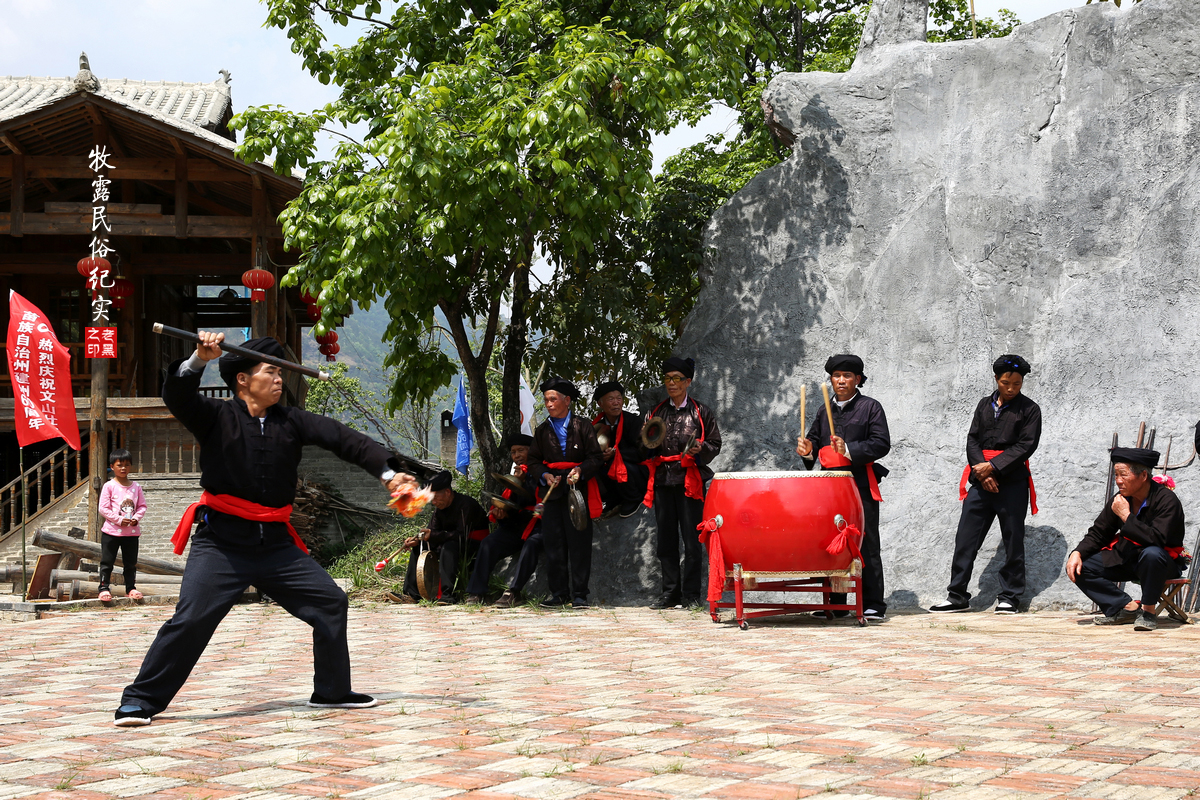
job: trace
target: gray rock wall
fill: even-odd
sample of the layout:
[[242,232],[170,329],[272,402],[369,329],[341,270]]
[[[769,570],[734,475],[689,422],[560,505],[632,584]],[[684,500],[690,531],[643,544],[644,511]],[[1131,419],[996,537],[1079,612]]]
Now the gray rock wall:
[[[866,393],[884,403],[892,433],[891,476],[883,482],[882,537],[890,603],[900,608],[943,598],[959,509],[957,486],[971,411],[992,388],[990,363],[1001,352],[1023,353],[1034,366],[1025,390],[1044,410],[1043,442],[1032,463],[1042,512],[1028,521],[1029,592],[1033,607],[1083,604],[1085,599],[1062,575],[1063,561],[1101,508],[1108,443],[1115,429],[1129,445],[1141,419],[1157,426],[1159,449],[1174,435],[1173,462],[1191,454],[1200,380],[1191,363],[1200,342],[1196,321],[1200,147],[1200,7],[1190,0],[1150,0],[1120,11],[1107,2],[1069,10],[1021,27],[1005,39],[928,45],[910,30],[913,2],[879,0],[872,43],[847,74],[784,74],[772,82],[764,98],[774,122],[796,135],[795,151],[786,162],[758,176],[716,213],[708,231],[707,283],[676,350],[700,362],[694,393],[717,406],[727,445],[715,466],[729,471],[797,468],[798,388],[808,383],[810,421],[819,403],[823,361],[833,352],[857,352],[866,361]],[[977,560],[978,604],[990,604],[996,596],[997,528]],[[1194,467],[1175,473],[1185,508],[1200,516],[1200,471]],[[877,29],[891,18],[904,27],[892,36]]]

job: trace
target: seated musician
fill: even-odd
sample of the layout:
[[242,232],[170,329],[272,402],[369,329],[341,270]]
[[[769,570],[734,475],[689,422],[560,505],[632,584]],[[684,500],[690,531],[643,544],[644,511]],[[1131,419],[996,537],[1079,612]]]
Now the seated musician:
[[[1066,565],[1066,574],[1105,614],[1094,619],[1096,625],[1133,624],[1134,630],[1151,631],[1156,629],[1156,609],[1165,581],[1179,577],[1185,525],[1183,507],[1173,490],[1152,480],[1151,470],[1158,464],[1159,452],[1142,448],[1113,448],[1110,455],[1119,492],[1101,512],[1081,542],[1069,556]],[[1122,581],[1138,581],[1141,586],[1141,601],[1135,601],[1116,584]]]
[[643,463],[640,451],[641,419],[636,415],[624,410],[626,397],[624,388],[617,380],[599,384],[592,396],[602,411],[593,420],[594,425],[604,424],[608,426],[609,447],[601,449],[604,460],[604,470],[597,478],[605,508],[602,518],[609,518],[618,514],[623,518],[628,518],[637,512],[644,499],[649,472]]
[[438,602],[448,604],[457,602],[456,584],[461,560],[471,558],[478,550],[479,544],[489,533],[488,517],[478,502],[473,498],[456,492],[452,487],[452,473],[444,470],[434,477],[429,487],[434,493],[431,503],[435,507],[428,528],[422,529],[418,536],[411,537],[404,542],[404,547],[411,550],[402,595],[389,595],[393,601],[410,603],[420,601],[416,569],[422,543],[438,553],[441,593]]
[[[509,511],[500,507],[494,507],[490,510],[489,519],[497,523],[493,531],[482,541],[467,588],[466,603],[481,604],[485,602],[491,574],[502,560],[520,553],[533,533],[538,521],[533,517],[536,485],[528,476],[526,467],[529,449],[533,442],[532,436],[524,434],[517,434],[510,437],[505,443],[517,472],[522,478],[528,495],[524,497],[510,488],[504,489],[502,497],[521,506],[520,511]],[[514,604],[513,591],[504,592],[509,598],[500,607],[510,607]],[[540,553],[540,536],[536,548]],[[536,567],[536,555],[533,562]]]

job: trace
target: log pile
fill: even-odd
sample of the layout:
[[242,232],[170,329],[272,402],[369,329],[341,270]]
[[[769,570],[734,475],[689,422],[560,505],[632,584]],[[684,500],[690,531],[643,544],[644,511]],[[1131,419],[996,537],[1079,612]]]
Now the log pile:
[[[101,545],[79,538],[64,536],[38,528],[32,539],[33,546],[56,552],[39,556],[32,570],[28,572],[28,583],[25,596],[26,600],[54,600],[63,601],[98,597],[99,591],[98,563],[101,557]],[[182,565],[166,560],[140,555],[138,559],[138,588],[146,595],[178,595],[183,573]],[[125,596],[123,568],[115,566],[110,581],[110,590],[114,597]],[[22,570],[20,564],[0,566],[0,582],[21,581]],[[85,559],[91,562],[85,569],[80,563]]]
[[328,544],[329,538],[320,530],[323,520],[332,514],[340,537],[340,543],[344,543],[345,538],[338,515],[348,516],[366,523],[385,523],[394,519],[394,514],[381,510],[377,511],[352,504],[335,495],[329,486],[302,475],[298,482],[291,520],[293,526],[312,554]]

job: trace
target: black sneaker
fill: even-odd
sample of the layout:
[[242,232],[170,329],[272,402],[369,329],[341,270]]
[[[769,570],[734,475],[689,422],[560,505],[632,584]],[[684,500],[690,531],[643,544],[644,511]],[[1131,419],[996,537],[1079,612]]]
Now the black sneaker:
[[887,621],[886,612],[875,609],[869,608],[864,610],[863,615],[867,622],[881,623]]
[[319,708],[365,708],[372,707],[378,704],[378,699],[365,694],[350,692],[336,700],[331,700],[319,694],[314,692],[306,704],[310,707]]
[[997,604],[993,612],[998,615],[1013,615],[1019,613],[1019,606],[1013,602],[1005,600],[1001,600]]
[[1149,614],[1144,611],[1140,611],[1133,629],[1136,631],[1153,631],[1157,629],[1157,624],[1155,616]]
[[948,599],[930,606],[928,611],[932,613],[953,613],[966,612],[970,610],[969,602],[965,601],[955,601]]
[[563,599],[551,597],[540,602],[539,607],[547,609],[560,609],[567,605],[567,601]]
[[698,598],[691,598],[687,599],[684,599],[681,604],[684,609],[691,610],[708,611],[707,604]]
[[654,610],[663,610],[672,609],[680,607],[679,601],[665,595],[651,605],[650,608]]
[[571,602],[572,608],[579,610],[582,609],[586,609],[590,607],[588,601],[584,598],[576,598]]
[[1093,624],[1106,626],[1132,624],[1141,614],[1140,610],[1128,610],[1123,608],[1114,616],[1098,616],[1093,619]]
[[114,725],[120,727],[139,727],[151,724],[152,719],[152,715],[147,712],[139,706],[131,704],[126,704],[119,707],[115,713]]

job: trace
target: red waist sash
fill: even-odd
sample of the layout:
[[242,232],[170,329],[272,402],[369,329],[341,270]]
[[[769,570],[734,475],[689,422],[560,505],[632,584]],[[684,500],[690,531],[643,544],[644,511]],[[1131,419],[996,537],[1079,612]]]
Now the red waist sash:
[[[820,449],[818,457],[823,468],[828,469],[835,469],[852,466],[852,462],[849,458],[839,453],[831,446],[825,446]],[[865,465],[871,498],[878,502],[882,501],[878,485],[878,480],[874,470],[874,462],[870,462]]]
[[659,465],[669,462],[679,462],[685,470],[685,496],[696,499],[704,500],[703,480],[698,466],[693,457],[687,454],[678,454],[670,456],[656,456],[643,462],[649,469],[649,477],[643,503],[647,507],[652,507],[654,498],[656,471]]
[[[1036,501],[1036,491],[1029,466],[1029,462],[1027,459],[1024,463],[1029,475],[1028,480],[1031,512],[1034,516],[1038,513],[1038,509]],[[960,482],[960,502],[966,497],[969,487],[969,479],[971,472],[971,465],[968,464],[964,469]],[[1005,451],[999,450],[983,450],[984,459],[990,460],[1002,454]]]
[[[601,516],[603,512],[603,506],[598,485],[595,480],[587,480],[587,500],[590,518],[595,519]],[[547,468],[557,470],[569,470],[579,466],[583,462],[543,462]],[[526,530],[532,531],[531,527]]]
[[290,518],[293,508],[292,504],[282,507],[270,507],[230,495],[218,494],[214,495],[205,490],[198,501],[190,505],[185,511],[171,539],[176,556],[182,554],[190,537],[197,510],[200,506],[205,506],[219,512],[258,522],[284,522],[294,542],[303,552],[308,553],[308,549],[290,522]]

